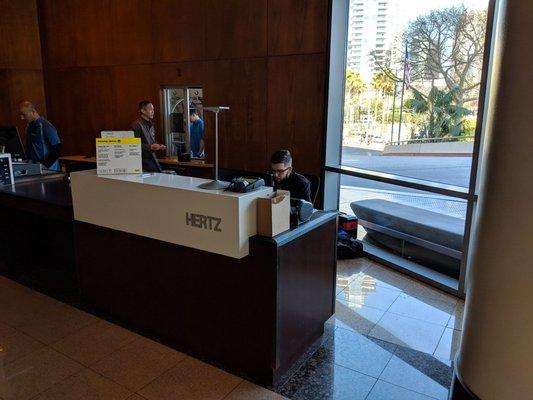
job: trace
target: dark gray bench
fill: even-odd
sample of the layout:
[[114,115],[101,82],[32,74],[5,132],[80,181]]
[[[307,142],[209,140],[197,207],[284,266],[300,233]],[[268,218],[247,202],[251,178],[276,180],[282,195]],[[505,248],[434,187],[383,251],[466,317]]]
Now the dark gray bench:
[[415,207],[381,199],[372,199],[352,202],[351,207],[355,214],[359,219],[359,223],[364,227],[371,239],[405,256],[433,267],[448,275],[457,276],[459,272],[459,266],[462,253],[464,229],[465,223],[463,219],[454,217]]

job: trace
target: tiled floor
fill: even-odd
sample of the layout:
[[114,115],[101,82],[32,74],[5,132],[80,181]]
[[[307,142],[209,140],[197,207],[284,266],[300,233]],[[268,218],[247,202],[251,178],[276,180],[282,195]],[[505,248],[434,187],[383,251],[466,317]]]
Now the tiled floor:
[[459,343],[464,302],[361,257],[357,260],[339,261],[338,268],[336,314],[326,324],[325,333],[313,355],[280,387],[273,388],[278,394],[255,385],[231,374],[46,296],[0,276],[0,400],[127,399],[132,400],[183,399],[274,400],[286,397],[293,399],[366,399],[370,400],[389,399],[446,399],[451,379],[451,363]]
[[170,400],[175,399],[282,400],[282,396],[167,347],[41,294],[0,276],[0,400]]
[[452,373],[452,362],[459,344],[463,307],[463,301],[366,259],[338,261],[336,314],[328,321],[328,328],[320,346],[312,357],[278,392],[292,399],[345,399],[390,400],[447,399]]

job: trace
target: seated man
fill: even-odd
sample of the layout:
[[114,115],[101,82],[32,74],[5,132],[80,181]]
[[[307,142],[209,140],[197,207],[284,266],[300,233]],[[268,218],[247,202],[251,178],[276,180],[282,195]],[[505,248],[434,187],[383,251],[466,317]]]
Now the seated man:
[[292,198],[296,198],[312,202],[310,184],[309,180],[302,175],[295,172],[292,167],[292,158],[290,152],[287,150],[278,150],[271,156],[271,171],[274,182],[274,189],[276,190],[280,189],[289,191]]

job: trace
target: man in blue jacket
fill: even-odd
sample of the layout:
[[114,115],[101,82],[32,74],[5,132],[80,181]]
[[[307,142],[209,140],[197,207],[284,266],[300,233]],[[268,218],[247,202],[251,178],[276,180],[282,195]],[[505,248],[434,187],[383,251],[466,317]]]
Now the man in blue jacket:
[[201,158],[205,158],[204,150],[205,146],[204,141],[204,121],[200,117],[196,111],[195,111],[190,114],[190,144],[192,157]]
[[60,167],[58,159],[60,155],[61,143],[57,130],[51,123],[39,115],[34,105],[28,101],[24,101],[20,103],[20,113],[21,119],[26,120],[28,123],[26,130],[26,137],[27,143],[26,147],[27,153],[27,157],[36,162],[43,164],[47,169],[51,170],[60,171]]

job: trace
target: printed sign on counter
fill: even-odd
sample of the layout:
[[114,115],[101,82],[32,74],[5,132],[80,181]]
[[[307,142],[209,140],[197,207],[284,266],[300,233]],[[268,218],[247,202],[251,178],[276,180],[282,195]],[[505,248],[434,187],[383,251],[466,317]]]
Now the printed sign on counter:
[[140,138],[129,137],[127,138],[96,138],[97,171],[98,175],[129,174],[142,173],[141,142]]

